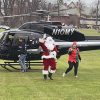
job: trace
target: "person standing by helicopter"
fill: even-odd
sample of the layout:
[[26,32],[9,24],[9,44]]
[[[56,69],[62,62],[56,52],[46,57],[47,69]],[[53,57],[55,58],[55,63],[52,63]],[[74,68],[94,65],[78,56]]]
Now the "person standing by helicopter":
[[19,59],[19,63],[21,67],[21,71],[24,72],[28,71],[27,70],[26,64],[25,64],[27,53],[26,44],[25,43],[25,39],[21,38],[19,38],[18,48],[19,50],[19,56],[18,54]]

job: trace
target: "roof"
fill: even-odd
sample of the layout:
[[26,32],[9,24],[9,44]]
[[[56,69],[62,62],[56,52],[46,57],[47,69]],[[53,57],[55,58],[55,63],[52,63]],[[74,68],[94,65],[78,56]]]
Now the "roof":
[[[65,3],[61,4],[59,9],[60,11],[60,15],[64,16],[68,15],[67,16],[70,14],[75,15],[79,15],[79,3],[77,2],[70,2],[69,4],[67,3],[68,4]],[[91,10],[90,7],[85,6],[84,9],[84,11],[82,11],[82,14],[87,15],[89,15]],[[59,6],[55,5],[55,10],[54,8],[55,12],[50,13],[53,15],[58,15],[58,7]]]
[[26,31],[22,30],[16,29],[11,29],[9,30],[3,32],[5,32],[12,33],[10,34],[19,33],[19,34],[22,33],[35,33],[33,32]]

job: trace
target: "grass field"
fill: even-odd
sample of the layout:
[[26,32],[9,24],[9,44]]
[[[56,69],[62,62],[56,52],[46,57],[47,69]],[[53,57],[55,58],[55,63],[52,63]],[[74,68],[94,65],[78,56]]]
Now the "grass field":
[[[0,100],[100,100],[100,54],[100,50],[97,50],[93,51],[89,51],[81,52],[82,60],[80,63],[79,67],[78,78],[74,78],[72,70],[67,76],[63,78],[62,75],[62,74],[66,69],[68,67],[67,60],[68,55],[63,56],[58,60],[57,67],[57,71],[54,76],[54,80],[53,81],[49,80],[45,81],[43,79],[42,72],[41,74],[42,67],[40,66],[32,66],[32,71],[24,73],[18,72],[20,71],[13,70],[10,72],[2,68],[0,68]],[[81,31],[85,31],[83,32],[87,34],[86,35],[94,34],[94,32],[91,30],[79,30]],[[100,33],[95,33],[97,34],[99,34]],[[1,60],[0,62],[2,62]]]
[[86,35],[87,36],[100,36],[100,34],[97,30],[93,29],[78,29],[78,31],[79,31]]
[[81,52],[82,60],[80,63],[78,76],[80,77],[74,79],[73,72],[72,70],[65,78],[62,77],[62,73],[64,72],[68,65],[67,62],[67,55],[66,55],[62,57],[58,60],[57,69],[57,71],[55,75],[54,76],[54,80],[52,81],[50,80],[44,81],[42,76],[41,71],[42,67],[38,66],[31,67],[36,70],[34,70],[30,72],[24,73],[14,70],[13,72],[10,72],[4,69],[0,68],[0,100],[100,100],[100,54],[99,56],[100,51],[98,50],[94,51],[86,52]]

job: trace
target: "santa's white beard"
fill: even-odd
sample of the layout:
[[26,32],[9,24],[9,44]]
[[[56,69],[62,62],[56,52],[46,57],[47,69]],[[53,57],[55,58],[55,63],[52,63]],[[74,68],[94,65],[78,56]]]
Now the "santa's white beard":
[[54,45],[49,43],[45,43],[45,47],[46,46],[48,50],[53,50],[54,49]]

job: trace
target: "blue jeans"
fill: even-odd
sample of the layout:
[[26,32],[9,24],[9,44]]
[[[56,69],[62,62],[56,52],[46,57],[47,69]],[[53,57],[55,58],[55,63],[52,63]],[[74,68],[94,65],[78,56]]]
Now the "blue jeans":
[[21,67],[22,72],[23,71],[26,71],[27,68],[25,63],[26,59],[26,54],[21,54],[19,58],[19,63]]

